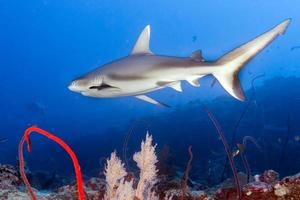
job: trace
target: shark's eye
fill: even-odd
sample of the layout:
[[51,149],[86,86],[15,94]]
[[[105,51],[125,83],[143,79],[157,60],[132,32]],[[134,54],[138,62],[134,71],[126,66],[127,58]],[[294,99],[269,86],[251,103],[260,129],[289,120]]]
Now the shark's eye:
[[101,83],[103,84],[96,86],[92,86],[88,88],[90,89],[94,89],[101,90],[111,88],[119,88],[117,87],[116,87],[109,85],[105,83]]

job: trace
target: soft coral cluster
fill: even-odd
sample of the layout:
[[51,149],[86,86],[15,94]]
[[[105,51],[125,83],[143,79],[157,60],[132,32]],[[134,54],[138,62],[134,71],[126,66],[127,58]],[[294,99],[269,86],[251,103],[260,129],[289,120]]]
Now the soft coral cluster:
[[105,200],[108,200],[116,198],[117,194],[117,188],[119,188],[121,184],[123,186],[124,178],[127,174],[124,168],[124,165],[118,157],[117,158],[116,152],[113,152],[111,155],[110,159],[107,160],[107,163],[105,169],[104,174],[106,177],[106,183],[107,181],[106,189]]
[[145,141],[142,141],[141,146],[141,151],[134,154],[133,158],[137,165],[140,170],[138,183],[135,189],[133,180],[125,180],[125,176],[127,175],[124,165],[121,161],[117,156],[115,152],[112,153],[110,159],[108,159],[104,173],[106,177],[106,182],[107,182],[105,198],[107,200],[114,200],[112,199],[121,200],[127,200],[138,199],[142,200],[146,199],[153,200],[158,199],[153,190],[153,186],[156,181],[157,177],[157,171],[156,167],[157,159],[155,152],[156,145],[152,145],[152,137],[147,133]]
[[133,158],[140,170],[140,179],[138,183],[135,196],[140,199],[143,199],[144,196],[148,197],[150,196],[154,197],[152,192],[151,190],[153,186],[156,181],[157,175],[156,163],[158,162],[157,157],[155,153],[155,149],[156,145],[152,146],[152,136],[151,136],[147,133],[145,141],[142,141],[141,146],[141,151],[134,154]]

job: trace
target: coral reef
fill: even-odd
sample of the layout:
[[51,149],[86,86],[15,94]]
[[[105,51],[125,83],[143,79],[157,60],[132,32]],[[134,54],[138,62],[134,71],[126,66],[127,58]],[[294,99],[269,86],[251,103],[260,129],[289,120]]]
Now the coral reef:
[[[293,176],[286,177],[278,181],[278,175],[274,170],[269,170],[260,175],[255,175],[256,179],[246,185],[246,175],[239,174],[239,177],[243,186],[242,195],[241,200],[255,200],[260,199],[273,200],[300,199],[300,173]],[[28,195],[21,184],[21,180],[16,169],[8,165],[0,165],[0,200],[5,200],[9,199],[14,200],[28,200]],[[236,190],[234,186],[234,181],[229,179],[218,185],[212,188],[208,188],[204,190],[195,190],[190,187],[189,195],[184,197],[185,200],[236,200]],[[181,179],[173,180],[160,180],[154,185],[153,189],[158,196],[152,196],[154,193],[143,199],[153,200],[157,199],[168,200],[178,200],[182,198]],[[78,198],[76,184],[72,184],[61,187],[54,191],[44,192],[45,193],[38,192],[34,189],[37,199],[46,200],[74,200]],[[107,188],[107,183],[104,179],[96,178],[92,178],[84,182],[85,197],[89,200],[99,200],[103,199]],[[125,181],[124,184],[120,184],[119,191],[117,191],[119,198],[111,198],[114,199],[124,199],[124,191],[130,191],[129,193],[133,192],[134,185],[132,181]]]
[[0,186],[2,190],[7,189],[7,190],[14,189],[15,187],[20,185],[22,181],[20,176],[18,172],[17,172],[13,166],[9,165],[1,165],[0,163]]
[[[8,200],[6,199],[13,200],[28,200],[28,195],[21,187],[22,181],[21,177],[19,173],[13,166],[9,165],[0,165],[0,200]],[[45,198],[41,197],[43,198],[38,198],[42,200]]]
[[[12,165],[0,165],[0,200],[29,200],[27,198],[43,200],[71,200],[75,199],[100,200],[205,200],[235,200],[238,198],[244,200],[253,200],[260,199],[273,200],[300,199],[300,173],[293,176],[286,177],[280,180],[277,172],[273,170],[268,170],[258,175],[248,178],[248,174],[237,173],[234,179],[227,179],[220,184],[211,188],[205,187],[193,181],[189,181],[189,172],[191,168],[193,156],[191,145],[189,149],[190,158],[188,162],[186,171],[182,177],[178,177],[158,176],[158,171],[156,166],[158,161],[156,154],[156,145],[153,145],[152,136],[147,133],[145,139],[141,144],[141,150],[133,155],[133,160],[137,163],[138,171],[127,171],[124,164],[114,151],[107,160],[104,172],[105,178],[94,177],[82,182],[83,197],[79,194],[78,189],[80,182],[75,182],[58,188],[58,189],[46,191],[40,191],[30,186],[26,177],[28,172],[24,170],[24,162],[21,149],[20,158],[20,173]],[[29,136],[30,132],[35,131],[44,135],[55,141],[57,141],[67,147],[60,139],[45,131],[36,127],[32,127],[26,130],[25,134],[20,143],[20,149],[24,148],[22,144],[26,141],[28,145],[28,150],[32,149],[29,140]],[[238,180],[240,191],[236,189],[236,178]],[[212,122],[216,122],[212,115]],[[219,128],[219,124],[214,125]],[[69,148],[67,152],[72,152]],[[28,194],[28,190],[32,191]]]

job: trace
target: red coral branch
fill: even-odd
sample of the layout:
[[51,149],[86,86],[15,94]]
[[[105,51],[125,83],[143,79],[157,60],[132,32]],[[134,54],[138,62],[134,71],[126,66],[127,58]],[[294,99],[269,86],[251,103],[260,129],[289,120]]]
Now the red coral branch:
[[71,158],[72,159],[75,171],[77,183],[78,196],[79,200],[84,200],[84,194],[82,177],[80,167],[78,161],[78,160],[75,154],[72,150],[64,141],[50,133],[44,130],[34,126],[31,127],[26,129],[24,135],[21,140],[19,144],[19,158],[20,174],[22,178],[30,196],[32,200],[37,200],[37,199],[32,189],[24,171],[24,164],[23,149],[23,145],[25,141],[27,144],[27,149],[29,153],[31,150],[31,145],[30,141],[29,136],[31,132],[36,132],[44,136],[57,143],[68,153]]

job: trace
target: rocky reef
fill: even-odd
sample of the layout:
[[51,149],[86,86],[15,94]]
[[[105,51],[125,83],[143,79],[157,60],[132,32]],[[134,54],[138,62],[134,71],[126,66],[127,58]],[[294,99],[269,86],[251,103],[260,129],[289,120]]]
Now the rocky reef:
[[[239,177],[242,184],[242,200],[255,200],[260,199],[275,200],[296,199],[300,199],[300,173],[295,175],[286,177],[279,180],[279,174],[272,170],[268,170],[262,174],[251,177],[251,183],[246,183],[246,176],[240,172]],[[183,194],[182,182],[180,178],[174,178],[170,179],[166,178],[159,178],[157,183],[153,186],[155,193],[158,195],[158,199],[173,200],[225,200],[236,200],[236,189],[234,183],[231,179],[226,180],[222,183],[212,188],[199,188],[196,186],[191,186],[187,188],[185,194]],[[14,200],[28,200],[29,197],[17,169],[9,165],[0,165],[0,199],[3,200],[9,199]],[[35,189],[33,189],[36,193],[37,198],[43,200],[70,200],[78,198],[77,193],[76,183],[71,184],[60,187],[56,190],[39,192]],[[98,200],[103,199],[106,191],[106,183],[105,179],[93,177],[85,181],[84,184],[85,197],[89,200]]]
[[[238,171],[234,164],[234,159],[236,155],[243,155],[243,148],[239,148],[238,152],[231,153],[223,133],[218,123],[212,114],[208,110],[208,114],[215,126],[222,140],[226,154],[230,161],[233,178],[229,178],[214,186],[209,186],[190,179],[189,174],[191,170],[193,158],[192,146],[189,146],[189,159],[184,173],[177,172],[175,175],[165,174],[160,169],[156,149],[156,145],[153,141],[152,136],[147,132],[145,139],[141,142],[140,151],[134,153],[133,160],[135,163],[135,170],[130,170],[126,164],[119,158],[115,150],[106,161],[102,176],[82,179],[81,168],[75,154],[69,146],[59,138],[48,132],[35,126],[29,128],[25,130],[24,136],[19,144],[19,164],[18,169],[10,165],[0,165],[0,200],[12,199],[21,200],[25,199],[38,200],[68,200],[77,199],[82,200],[86,199],[91,200],[206,200],[251,200],[264,199],[269,200],[300,199],[300,173],[280,179],[279,173],[273,170],[267,170],[260,174],[252,176],[248,166],[245,174]],[[59,144],[70,156],[73,162],[75,175],[74,182],[69,181],[66,185],[66,179],[60,178],[54,174],[46,174],[39,172],[30,172],[25,166],[25,161],[23,155],[23,144],[27,142],[27,150],[31,152],[31,143],[29,138],[30,132],[36,132]]]

